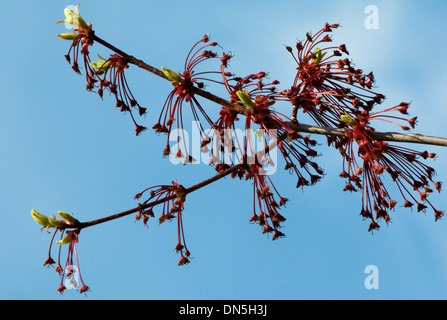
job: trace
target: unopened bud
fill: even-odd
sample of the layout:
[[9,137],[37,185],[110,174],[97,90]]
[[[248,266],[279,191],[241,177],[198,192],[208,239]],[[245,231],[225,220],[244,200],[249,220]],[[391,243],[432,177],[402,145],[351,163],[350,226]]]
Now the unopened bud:
[[68,223],[73,224],[78,223],[80,222],[76,219],[70,214],[65,212],[59,211],[56,213],[68,222]]
[[87,24],[82,18],[79,14],[75,14],[74,16],[73,14],[73,24],[75,27],[76,28],[81,28],[85,30],[88,30],[88,26]]
[[68,244],[70,242],[71,238],[70,236],[67,236],[65,237],[61,240],[55,242],[61,245]]
[[67,244],[71,242],[72,241],[76,241],[77,238],[77,234],[75,232],[71,231],[67,231],[66,236],[62,239],[55,242],[61,245]]
[[58,38],[60,39],[67,40],[74,40],[77,36],[77,34],[73,33],[61,33],[63,34],[58,34]]
[[110,61],[103,58],[99,55],[97,56],[101,59],[100,61],[92,62],[91,61],[90,66],[94,68],[105,72],[106,71],[110,68],[111,63]]
[[347,123],[349,125],[354,126],[358,124],[357,120],[353,118],[346,112],[345,113],[345,114],[341,116],[340,117],[340,121]]
[[51,227],[58,228],[62,228],[67,227],[67,224],[64,222],[54,218],[49,218],[48,220]]
[[49,219],[51,219],[50,218],[44,215],[39,213],[33,209],[31,210],[31,214],[34,220],[38,223],[45,227],[47,227],[51,226]]
[[183,79],[180,76],[180,75],[171,70],[164,67],[161,67],[161,68],[163,72],[170,81],[182,84],[183,83]]
[[242,103],[246,105],[248,108],[253,110],[256,108],[256,104],[253,101],[250,96],[247,92],[237,91],[236,93]]
[[316,64],[320,63],[326,54],[327,53],[322,53],[322,52],[319,48],[315,48],[315,58],[313,60]]

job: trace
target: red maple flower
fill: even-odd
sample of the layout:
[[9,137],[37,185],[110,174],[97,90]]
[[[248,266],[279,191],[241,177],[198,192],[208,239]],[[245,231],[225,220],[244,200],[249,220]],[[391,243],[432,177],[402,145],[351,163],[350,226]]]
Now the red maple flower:
[[[283,115],[272,108],[275,101],[276,86],[280,81],[263,82],[269,75],[262,71],[255,74],[250,74],[244,77],[236,77],[225,72],[226,64],[222,63],[221,70],[224,85],[228,92],[231,102],[238,105],[244,109],[245,124],[243,141],[237,141],[237,146],[233,144],[239,151],[239,163],[250,164],[254,163],[253,159],[257,151],[251,138],[251,134],[252,130],[258,133],[259,140],[263,139],[264,147],[267,148],[267,140],[276,140],[277,136],[276,131],[282,128],[286,128],[289,132],[293,132],[283,121]],[[235,131],[234,122],[236,112],[226,111],[220,115],[225,118],[216,122],[212,129],[216,129],[221,135],[223,130]]]
[[72,40],[72,43],[67,54],[65,56],[66,60],[72,65],[72,70],[81,75],[78,60],[80,52],[83,57],[83,62],[87,82],[86,89],[91,91],[96,81],[94,75],[95,73],[93,69],[90,65],[89,49],[94,43],[94,32],[90,22],[86,23],[79,14],[78,10],[79,4],[75,11],[76,12],[66,9],[66,19],[58,22],[59,23],[67,23],[73,25],[74,27],[73,33],[60,34],[59,38],[67,40]]
[[146,114],[147,109],[139,105],[139,104],[133,95],[127,82],[125,74],[125,70],[129,68],[128,61],[124,58],[117,54],[112,54],[107,60],[103,59],[99,61],[90,64],[96,69],[95,75],[99,81],[99,87],[97,91],[98,95],[103,98],[104,89],[108,89],[116,98],[116,107],[122,112],[129,112],[132,120],[135,125],[136,136],[146,129],[144,126],[139,125],[136,121],[132,111],[137,109],[140,116],[142,116]]
[[[141,198],[146,192],[150,192],[150,197],[139,205],[139,211],[136,217],[137,221],[143,217],[144,226],[148,224],[147,223],[149,216],[154,217],[153,208],[162,202],[163,206],[162,213],[158,219],[159,225],[177,218],[177,244],[174,250],[180,253],[181,257],[178,265],[183,265],[189,263],[188,257],[191,255],[187,248],[184,234],[182,216],[183,216],[184,204],[186,197],[185,188],[176,181],[172,181],[172,185],[159,185],[148,188],[137,194],[135,197],[137,199]],[[149,207],[145,206],[150,202],[153,204]],[[148,208],[144,210],[140,209],[144,206]]]
[[[280,214],[278,210],[285,205],[288,199],[281,196],[280,195],[274,185],[270,177],[262,173],[263,169],[261,165],[257,162],[249,166],[246,173],[246,180],[253,180],[253,214],[249,221],[256,223],[262,227],[263,227],[263,233],[269,234],[273,232],[272,240],[276,240],[285,235],[279,230],[281,227],[281,223],[287,219]],[[275,193],[279,200],[279,205],[275,198]]]
[[[426,151],[422,152],[376,140],[372,138],[373,129],[370,125],[370,121],[379,120],[389,122],[399,126],[403,130],[409,130],[407,126],[399,124],[395,121],[402,120],[413,124],[416,118],[407,119],[390,115],[389,112],[398,111],[407,115],[408,103],[401,103],[400,105],[377,112],[370,113],[366,110],[358,113],[356,118],[344,118],[350,127],[346,133],[345,145],[338,147],[343,157],[343,170],[340,176],[349,179],[344,191],[356,191],[360,189],[362,193],[362,205],[361,216],[371,220],[370,230],[381,228],[376,220],[384,219],[387,224],[390,220],[389,211],[395,207],[397,201],[391,198],[390,194],[383,178],[385,172],[387,172],[398,189],[404,201],[403,207],[411,208],[415,203],[418,212],[427,210],[427,203],[434,211],[436,220],[440,218],[444,213],[433,206],[426,198],[433,191],[430,187],[430,183],[440,192],[440,182],[433,181],[434,169],[421,162],[428,158],[434,158],[435,154]],[[356,143],[358,149],[355,149],[354,142]]]
[[293,171],[298,178],[296,187],[299,188],[299,187],[313,185],[319,181],[320,181],[324,173],[323,171],[316,162],[311,160],[317,156],[317,152],[313,148],[316,144],[315,140],[310,139],[310,135],[304,136],[297,132],[292,133],[288,133],[283,130],[279,130],[279,137],[287,136],[285,139],[281,139],[278,143],[278,147],[282,155],[286,162],[285,169],[292,173]]
[[[197,66],[205,61],[213,58],[218,59],[217,53],[211,51],[208,47],[213,47],[217,46],[217,42],[209,42],[209,38],[206,34],[201,40],[194,44],[187,56],[184,67],[184,71],[176,73],[169,69],[162,67],[163,71],[172,84],[174,88],[169,94],[162,109],[158,122],[152,127],[158,132],[167,133],[167,143],[163,155],[167,156],[171,153],[169,142],[171,133],[174,128],[174,123],[176,123],[176,129],[183,130],[183,109],[184,103],[189,103],[193,117],[199,128],[200,133],[203,137],[204,130],[200,121],[199,112],[205,120],[210,126],[214,123],[200,104],[195,95],[195,89],[200,89],[204,87],[206,81],[219,82],[204,77],[209,74],[218,74],[218,71],[213,71],[197,72],[194,70]],[[180,150],[180,143],[178,143],[179,148],[176,152],[176,156],[180,158],[185,157],[185,163],[189,163],[195,160],[189,153],[186,144],[184,149],[185,155]],[[198,45],[205,43],[205,44],[197,49]],[[180,133],[177,140],[180,141]]]
[[242,156],[239,151],[242,150],[238,135],[236,134],[237,130],[235,124],[235,122],[239,120],[237,112],[226,107],[222,107],[219,113],[220,116],[217,120],[205,134],[201,141],[201,153],[211,153],[209,164],[214,165],[217,172],[222,172],[235,164],[235,162],[241,163]]
[[[76,229],[71,231],[60,230],[56,228],[52,237],[49,248],[49,255],[51,251],[54,238],[58,231],[61,231],[61,239],[56,243],[60,244],[59,248],[58,259],[57,265],[56,272],[61,275],[61,282],[58,288],[57,293],[63,293],[67,289],[64,283],[65,279],[72,276],[73,270],[73,266],[76,264],[78,275],[82,286],[80,292],[81,293],[86,291],[90,288],[84,284],[81,274],[80,269],[77,250],[76,246],[79,240],[79,236],[80,230]],[[64,267],[62,267],[61,262],[61,256],[63,245],[68,245],[68,249],[67,258],[65,262]],[[56,262],[49,256],[46,261],[44,265],[50,265]],[[74,287],[76,288],[78,284],[74,283]]]
[[298,41],[296,45],[296,54],[291,46],[285,46],[298,65],[295,78],[292,87],[281,92],[282,98],[291,102],[293,106],[292,119],[296,120],[298,109],[308,115],[319,125],[329,127],[346,127],[339,120],[341,115],[347,113],[352,116],[360,108],[370,111],[375,104],[379,104],[385,99],[383,95],[370,91],[376,79],[372,72],[365,74],[363,70],[354,68],[350,60],[346,58],[342,59],[343,54],[350,55],[345,45],[336,46],[327,44],[332,42],[330,34],[334,28],[338,28],[337,24],[330,25],[326,24],[323,28],[313,35],[307,33],[305,41]]

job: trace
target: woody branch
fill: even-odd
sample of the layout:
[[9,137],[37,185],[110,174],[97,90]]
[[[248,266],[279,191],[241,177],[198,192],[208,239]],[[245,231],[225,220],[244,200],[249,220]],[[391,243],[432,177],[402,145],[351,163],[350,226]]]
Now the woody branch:
[[[447,146],[447,138],[430,136],[415,133],[407,134],[392,132],[373,132],[371,137],[377,140],[410,143],[423,144],[428,145]],[[158,76],[168,81],[168,79],[162,71],[148,64],[143,61],[132,56],[126,53],[107,42],[95,35],[93,40],[120,55],[132,64],[133,64]],[[288,121],[284,123],[286,124],[292,129],[298,132],[303,132],[321,135],[343,136],[347,129],[339,128],[334,128],[311,125],[304,124],[296,122]],[[228,108],[241,114],[245,114],[246,110],[240,106],[230,102],[207,91],[194,87],[192,89],[195,94]],[[275,122],[274,118],[269,120]]]

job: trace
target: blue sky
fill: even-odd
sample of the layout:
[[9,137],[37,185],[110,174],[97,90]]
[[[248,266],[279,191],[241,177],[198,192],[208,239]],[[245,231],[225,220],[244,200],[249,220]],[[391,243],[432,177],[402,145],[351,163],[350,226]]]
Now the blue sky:
[[[130,119],[114,109],[114,100],[106,95],[103,100],[85,90],[85,78],[74,74],[62,56],[68,51],[68,42],[57,39],[56,34],[64,32],[64,26],[54,23],[63,18],[63,8],[75,2],[46,1],[37,5],[29,0],[3,3],[0,19],[4,31],[1,51],[0,164],[0,215],[3,227],[0,236],[0,299],[388,299],[447,299],[446,219],[435,222],[431,210],[425,214],[398,207],[391,215],[392,223],[371,234],[360,216],[360,195],[343,193],[344,181],[339,178],[341,160],[335,151],[321,145],[319,162],[327,176],[314,187],[297,191],[295,178],[280,169],[274,176],[275,185],[291,201],[283,212],[287,219],[282,230],[288,236],[274,242],[261,233],[260,227],[248,223],[251,213],[251,184],[225,179],[188,196],[184,213],[185,235],[193,258],[188,266],[177,267],[178,257],[173,251],[176,241],[176,223],[160,225],[152,221],[146,229],[131,216],[83,230],[78,247],[83,279],[92,289],[86,296],[72,290],[56,295],[59,279],[54,269],[41,267],[46,258],[50,237],[29,217],[32,208],[49,215],[62,211],[73,212],[80,221],[87,221],[135,207],[134,195],[149,186],[169,183],[175,179],[187,187],[211,176],[215,171],[205,165],[175,166],[161,156],[165,140],[149,131],[136,138]],[[387,98],[385,105],[393,106],[403,101],[412,101],[411,114],[418,117],[419,125],[413,132],[446,137],[445,75],[447,68],[442,58],[447,48],[444,39],[446,3],[442,1],[275,1],[173,1],[167,8],[162,1],[128,1],[124,7],[120,1],[91,1],[80,4],[81,15],[92,24],[98,36],[154,66],[180,70],[189,48],[207,32],[225,51],[234,54],[230,69],[239,74],[265,71],[285,85],[293,81],[295,65],[284,47],[304,38],[307,31],[316,32],[327,22],[343,25],[333,33],[335,43],[345,43],[354,62],[363,69],[374,71],[378,88]],[[126,74],[134,94],[142,105],[148,107],[148,116],[140,123],[149,127],[154,124],[171,86],[163,80],[131,65]],[[445,182],[447,153],[443,147],[414,146],[439,154],[432,163],[438,174],[437,179]],[[379,29],[365,29],[365,7],[371,3],[379,9]],[[364,285],[367,265],[376,265],[379,271],[379,289],[366,289]],[[443,193],[430,197],[437,207],[446,211],[447,202]],[[108,52],[95,43],[94,51],[107,56]],[[218,110],[214,104],[203,102],[211,110]]]

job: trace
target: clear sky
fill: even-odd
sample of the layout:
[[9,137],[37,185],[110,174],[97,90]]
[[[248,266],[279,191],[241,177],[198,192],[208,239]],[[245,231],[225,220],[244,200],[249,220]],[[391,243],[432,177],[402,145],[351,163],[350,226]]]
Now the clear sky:
[[[83,230],[80,235],[78,250],[83,279],[92,290],[86,296],[73,290],[66,291],[63,296],[56,294],[59,278],[54,269],[41,267],[46,258],[50,238],[30,217],[31,208],[50,215],[60,211],[72,212],[82,222],[136,207],[134,195],[150,185],[168,184],[175,178],[186,187],[212,176],[215,170],[205,165],[175,166],[162,156],[165,139],[148,130],[136,138],[130,118],[115,109],[113,98],[105,95],[104,100],[85,90],[85,77],[74,74],[64,58],[70,43],[58,39],[55,34],[65,32],[64,25],[54,23],[63,18],[63,8],[76,2],[47,1],[38,3],[28,1],[10,1],[1,5],[0,18],[2,28],[0,92],[1,97],[0,118],[0,215],[2,222],[0,237],[0,299],[385,299],[447,299],[447,218],[435,222],[432,211],[421,213],[400,207],[391,213],[392,223],[371,234],[359,215],[361,204],[360,194],[343,193],[344,181],[338,177],[342,162],[337,152],[326,147],[322,138],[318,162],[325,170],[325,178],[313,188],[295,190],[296,178],[279,169],[273,177],[281,193],[292,200],[282,212],[287,219],[282,230],[287,237],[274,242],[263,234],[259,226],[250,224],[252,197],[250,184],[227,178],[188,196],[183,219],[187,244],[193,256],[189,265],[177,267],[178,256],[173,250],[176,244],[176,222],[159,226],[154,219],[146,228],[132,216]],[[447,67],[443,58],[447,48],[444,35],[447,26],[445,1],[196,1],[172,1],[168,6],[161,1],[112,1],[83,1],[79,10],[85,20],[91,21],[98,36],[154,66],[180,70],[190,46],[207,33],[227,52],[232,52],[231,71],[241,74],[265,71],[286,86],[292,82],[296,65],[284,48],[305,37],[306,32],[316,32],[327,22],[343,25],[333,35],[335,43],[345,43],[354,62],[362,69],[374,71],[378,90],[387,97],[384,106],[393,106],[403,101],[412,101],[411,114],[418,117],[419,125],[413,132],[447,137],[445,92]],[[127,78],[140,104],[148,108],[148,116],[140,124],[152,127],[171,88],[169,83],[131,65]],[[439,155],[431,164],[437,170],[438,180],[447,181],[447,153],[444,147],[413,146]],[[379,9],[379,29],[365,28],[365,8],[371,4]],[[379,289],[366,289],[365,283],[367,265],[378,266]],[[447,210],[445,194],[432,194],[431,199],[440,210]],[[108,55],[108,51],[95,44],[92,52]],[[217,110],[213,103],[203,102],[209,110]]]

